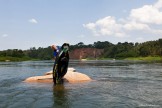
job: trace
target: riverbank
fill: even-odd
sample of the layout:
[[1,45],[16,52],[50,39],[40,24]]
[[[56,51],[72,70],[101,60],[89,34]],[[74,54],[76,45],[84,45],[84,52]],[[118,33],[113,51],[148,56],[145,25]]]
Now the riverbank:
[[89,59],[90,58],[84,59],[84,61],[87,60],[127,60],[140,61],[153,62],[162,62],[162,57],[158,56],[150,56],[146,57],[135,57],[121,58],[103,58]]
[[[90,58],[83,59],[80,61],[93,60],[130,60],[139,61],[154,62],[162,62],[162,57],[158,56],[152,57],[154,56],[149,56],[147,57],[135,57],[121,58],[113,59],[115,58],[95,58],[97,59],[92,58],[94,59]],[[7,61],[5,62],[14,61],[39,61],[39,59],[35,59],[27,57],[17,58],[19,57],[0,57],[0,62],[2,62]]]
[[39,59],[35,59],[27,57],[21,57],[23,58],[17,57],[12,57],[8,56],[6,57],[0,57],[0,62],[2,62],[7,61],[5,62],[14,61],[26,61],[33,60],[31,61],[37,60]]
[[138,60],[150,62],[162,62],[162,57],[158,56],[157,57],[155,56],[156,57],[150,56],[146,57],[130,57],[123,60]]

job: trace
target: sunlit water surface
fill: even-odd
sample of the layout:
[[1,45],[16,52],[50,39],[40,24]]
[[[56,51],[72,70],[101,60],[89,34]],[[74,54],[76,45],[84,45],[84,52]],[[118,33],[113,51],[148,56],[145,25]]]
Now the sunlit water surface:
[[62,85],[54,86],[50,83],[27,83],[21,82],[28,77],[42,75],[46,72],[52,70],[53,61],[39,61],[17,62],[0,62],[0,108],[137,108],[135,107],[142,108],[162,108],[162,63],[149,63],[130,61],[98,61],[70,61],[69,67],[75,68],[77,72],[80,72],[86,74],[91,77],[94,81],[79,83],[65,83]]

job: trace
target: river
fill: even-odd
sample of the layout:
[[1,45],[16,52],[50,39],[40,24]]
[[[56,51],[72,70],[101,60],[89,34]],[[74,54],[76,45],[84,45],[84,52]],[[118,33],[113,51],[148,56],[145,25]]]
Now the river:
[[0,62],[0,108],[138,108],[162,108],[162,63],[149,63],[138,61],[106,60],[94,60],[89,61],[70,61],[69,66],[75,68],[77,72],[80,72],[86,74],[94,80],[89,82],[75,83],[65,83],[62,85],[54,86],[50,83],[26,83],[22,81],[29,77],[42,75],[46,72],[52,70],[53,61],[37,61],[15,62]]

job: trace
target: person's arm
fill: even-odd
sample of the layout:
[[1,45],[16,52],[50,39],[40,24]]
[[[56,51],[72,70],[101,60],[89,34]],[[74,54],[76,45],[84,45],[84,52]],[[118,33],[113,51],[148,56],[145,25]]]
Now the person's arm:
[[55,45],[51,45],[51,47],[53,51],[53,58],[55,61],[57,54],[56,50],[57,52],[57,47]]

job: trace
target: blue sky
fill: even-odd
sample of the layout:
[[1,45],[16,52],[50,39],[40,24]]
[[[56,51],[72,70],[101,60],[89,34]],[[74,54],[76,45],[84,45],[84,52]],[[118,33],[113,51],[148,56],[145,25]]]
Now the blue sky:
[[0,0],[0,50],[11,49],[28,49],[31,47],[45,47],[49,46],[53,44],[60,45],[67,42],[73,45],[82,42],[85,44],[92,44],[97,41],[108,41],[113,43],[129,41],[127,42],[142,42],[152,40],[156,40],[162,37],[162,0]]

